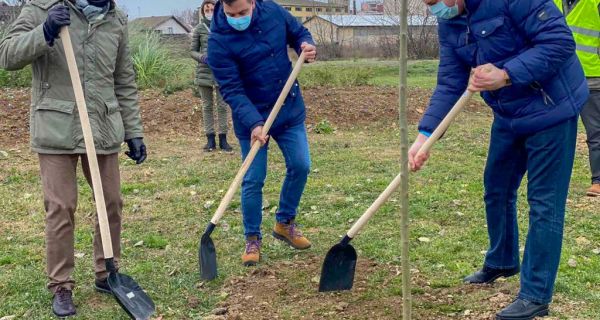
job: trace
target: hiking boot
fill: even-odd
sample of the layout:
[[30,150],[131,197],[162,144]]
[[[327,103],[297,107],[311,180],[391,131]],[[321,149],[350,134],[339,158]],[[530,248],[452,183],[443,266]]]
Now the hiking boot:
[[273,236],[277,239],[283,241],[287,243],[291,246],[296,249],[303,250],[307,249],[311,247],[311,243],[307,238],[303,236],[302,232],[299,230],[297,225],[294,220],[290,220],[288,224],[281,223],[277,222],[274,228],[273,232]]
[[246,245],[245,250],[242,256],[242,261],[244,266],[254,266],[259,263],[260,259],[261,240],[256,236],[251,236],[246,239]]
[[57,292],[54,294],[52,308],[54,314],[58,317],[62,318],[76,315],[76,309],[72,297],[72,291],[64,288],[59,288]]
[[207,139],[207,143],[203,148],[204,151],[206,152],[210,152],[215,150],[216,149],[216,145],[215,134],[208,134],[206,135]]
[[228,144],[226,134],[219,134],[219,148],[224,151],[228,152],[232,152],[233,150],[233,148]]
[[600,183],[594,183],[587,191],[587,196],[592,197],[600,197]]
[[96,279],[94,287],[97,292],[108,294],[112,294],[112,290],[109,285],[108,282],[108,278],[101,280]]
[[549,313],[549,304],[539,304],[525,300],[521,299],[516,299],[513,303],[508,306],[496,315],[496,320],[532,320],[538,317],[546,317]]
[[501,277],[507,278],[515,275],[520,272],[519,268],[501,270],[499,269],[494,269],[484,266],[482,269],[464,278],[464,282],[468,284],[488,284],[492,283],[496,280]]

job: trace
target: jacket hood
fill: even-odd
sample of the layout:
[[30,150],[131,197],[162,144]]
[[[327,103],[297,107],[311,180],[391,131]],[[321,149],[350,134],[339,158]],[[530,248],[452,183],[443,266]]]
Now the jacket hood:
[[[223,1],[217,1],[215,6],[214,11],[212,26],[213,30],[220,33],[239,32],[229,25],[227,18],[224,12],[223,7]],[[256,4],[255,8],[252,13],[252,18],[251,23],[249,29],[253,26],[260,17],[263,4],[264,0],[254,0]]]
[[200,15],[204,18],[205,18],[204,9],[205,5],[210,4],[215,4],[215,1],[213,0],[204,0],[201,5],[199,9]]

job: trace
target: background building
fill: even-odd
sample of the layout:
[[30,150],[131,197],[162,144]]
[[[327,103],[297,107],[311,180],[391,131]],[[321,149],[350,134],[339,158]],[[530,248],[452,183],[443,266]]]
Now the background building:
[[329,15],[345,15],[349,13],[348,0],[330,0],[329,2],[325,2],[313,0],[274,0],[282,6],[301,22],[304,22],[316,15],[324,14]]
[[160,33],[162,35],[188,35],[192,31],[192,27],[187,24],[183,22],[178,18],[174,16],[154,16],[152,17],[143,17],[135,19],[130,24],[136,28],[139,28],[143,31],[148,31]]
[[361,8],[359,14],[374,15],[380,14],[384,14],[384,5],[383,1],[379,0],[369,0],[362,3]]
[[[303,24],[311,33],[325,55],[329,58],[344,57],[348,55],[355,57],[390,57],[397,56],[399,48],[399,16],[395,15],[318,15],[310,18]],[[413,15],[408,18],[409,55],[415,58],[428,58],[435,57],[438,51],[437,40],[437,21],[434,16]]]

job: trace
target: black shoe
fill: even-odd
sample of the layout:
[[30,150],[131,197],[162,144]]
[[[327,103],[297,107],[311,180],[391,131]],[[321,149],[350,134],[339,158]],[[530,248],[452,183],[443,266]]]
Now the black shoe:
[[220,149],[224,151],[229,152],[233,151],[233,148],[229,145],[227,141],[226,134],[219,134],[219,145]]
[[496,315],[496,320],[531,320],[537,317],[541,317],[548,316],[549,312],[549,304],[539,304],[531,302],[526,300],[520,299],[516,299],[513,303],[508,306]]
[[464,278],[463,282],[470,284],[491,284],[496,280],[501,277],[507,278],[514,275],[518,274],[520,271],[518,267],[513,269],[506,269],[504,270],[494,269],[484,266],[482,269]]
[[215,134],[208,134],[206,135],[207,139],[207,143],[203,148],[204,151],[209,152],[210,152],[216,149],[216,145]]
[[64,288],[59,288],[55,294],[53,298],[53,302],[52,306],[53,312],[56,316],[62,318],[76,315],[76,309],[72,297],[72,291]]
[[112,290],[108,284],[108,280],[107,279],[101,280],[96,279],[94,287],[97,292],[108,294],[112,294]]

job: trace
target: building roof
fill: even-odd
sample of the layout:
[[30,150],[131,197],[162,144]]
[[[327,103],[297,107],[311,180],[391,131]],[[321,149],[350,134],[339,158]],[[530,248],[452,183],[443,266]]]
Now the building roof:
[[174,20],[185,29],[188,33],[192,31],[192,27],[185,23],[181,21],[175,16],[153,16],[149,17],[142,17],[135,19],[130,23],[133,25],[137,25],[147,30],[153,30],[162,24],[172,19]]
[[349,4],[334,3],[330,3],[321,1],[313,0],[274,0],[274,2],[275,2],[282,6],[292,6],[315,7],[328,7],[343,8],[347,8]]
[[[319,15],[309,18],[305,23],[315,18],[319,18],[331,23],[339,27],[377,27],[386,26],[390,27],[395,26],[399,26],[400,19],[399,16],[389,15]],[[428,25],[430,26],[437,25],[437,19],[433,16],[412,15],[408,17],[408,26],[419,26]]]

